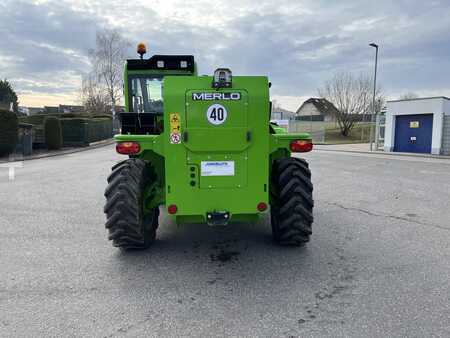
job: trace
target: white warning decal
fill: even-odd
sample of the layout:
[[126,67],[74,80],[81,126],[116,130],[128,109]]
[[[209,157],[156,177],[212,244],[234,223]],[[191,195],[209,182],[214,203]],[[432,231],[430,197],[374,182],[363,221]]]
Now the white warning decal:
[[181,137],[179,133],[171,133],[170,136],[170,143],[174,144],[178,144],[181,143]]
[[209,122],[214,125],[219,125],[225,122],[227,118],[227,111],[225,107],[223,105],[219,104],[214,104],[210,106],[209,106],[207,110],[206,115],[208,122]]

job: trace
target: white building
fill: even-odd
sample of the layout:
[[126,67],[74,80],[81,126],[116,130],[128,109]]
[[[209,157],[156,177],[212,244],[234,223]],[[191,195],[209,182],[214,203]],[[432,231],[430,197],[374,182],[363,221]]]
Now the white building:
[[450,155],[450,99],[446,97],[431,97],[403,100],[388,101],[387,106],[385,130],[384,147],[384,151],[412,152]]
[[325,121],[327,122],[335,120],[335,117],[338,112],[337,108],[329,101],[323,98],[310,98],[301,105],[296,112],[296,114],[299,118],[304,120],[319,121]]

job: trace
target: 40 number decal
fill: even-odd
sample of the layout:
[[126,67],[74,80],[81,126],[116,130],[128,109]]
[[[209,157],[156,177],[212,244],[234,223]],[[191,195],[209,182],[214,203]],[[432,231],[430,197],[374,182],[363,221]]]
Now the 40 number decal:
[[225,122],[227,118],[227,111],[225,107],[220,104],[214,104],[210,106],[209,106],[207,110],[206,115],[208,122],[209,122],[214,125],[219,125]]

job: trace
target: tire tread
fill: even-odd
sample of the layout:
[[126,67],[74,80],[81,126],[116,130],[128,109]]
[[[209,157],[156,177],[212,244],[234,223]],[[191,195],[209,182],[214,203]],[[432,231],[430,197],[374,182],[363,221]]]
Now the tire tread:
[[155,238],[156,230],[158,226],[158,218],[159,212],[158,207],[152,210],[149,218],[144,217],[142,209],[143,202],[142,197],[144,189],[148,186],[151,179],[150,177],[151,167],[142,160],[132,158],[118,163],[112,167],[112,171],[107,180],[108,184],[105,191],[106,202],[104,208],[106,216],[105,226],[109,233],[108,239],[113,241],[113,246],[125,249],[144,249],[150,246]]
[[303,159],[289,157],[274,161],[272,170],[271,185],[271,194],[272,198],[271,213],[272,232],[274,240],[282,245],[298,246],[308,242],[312,233],[313,213],[314,200],[313,199],[313,186],[311,180],[311,173],[308,163]]

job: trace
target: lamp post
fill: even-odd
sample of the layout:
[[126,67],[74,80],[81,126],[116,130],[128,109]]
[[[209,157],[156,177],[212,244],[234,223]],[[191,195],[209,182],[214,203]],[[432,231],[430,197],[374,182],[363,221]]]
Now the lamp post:
[[[377,69],[378,50],[379,46],[378,45],[374,43],[370,43],[369,46],[374,47],[376,51],[375,54],[375,61],[374,78],[373,91],[372,112],[371,123],[376,122],[376,110],[375,106],[376,94],[376,89]],[[373,140],[373,128],[371,125],[370,130],[370,151],[374,150],[373,149],[372,145],[375,140]]]

